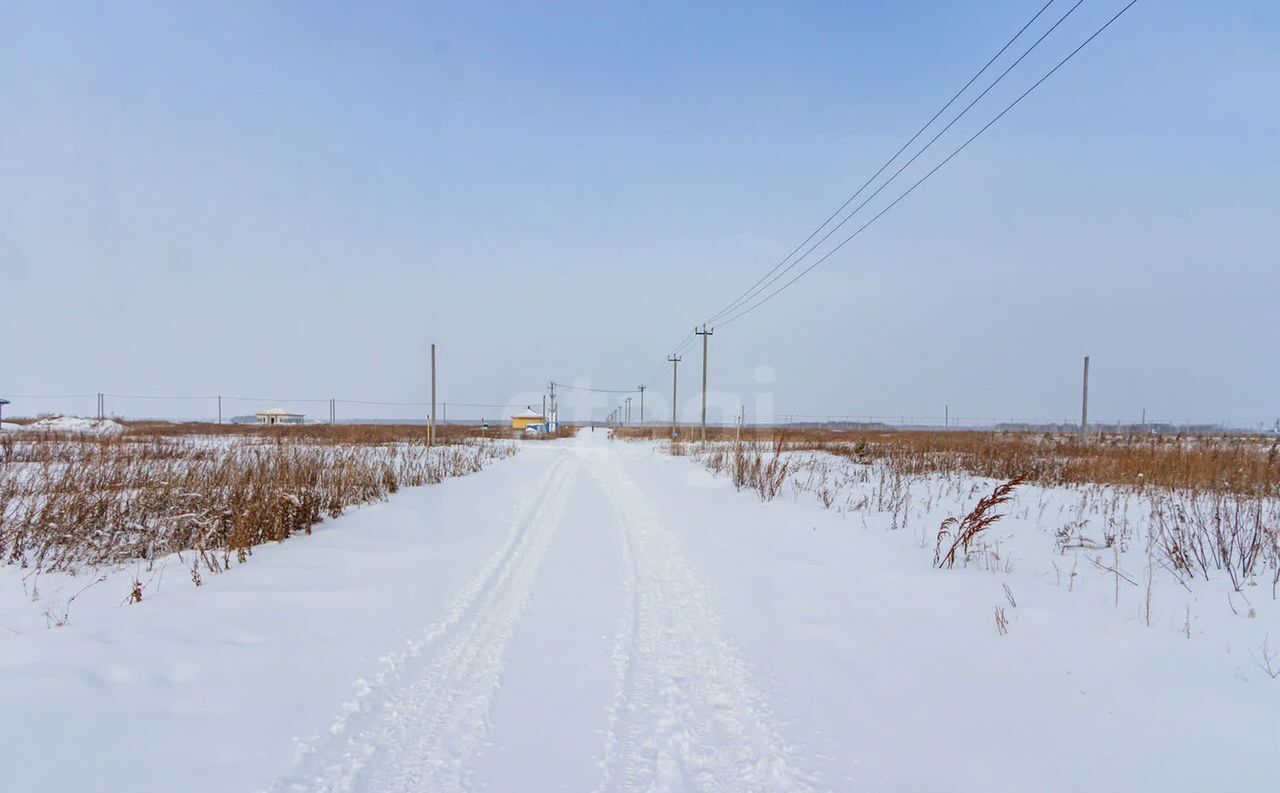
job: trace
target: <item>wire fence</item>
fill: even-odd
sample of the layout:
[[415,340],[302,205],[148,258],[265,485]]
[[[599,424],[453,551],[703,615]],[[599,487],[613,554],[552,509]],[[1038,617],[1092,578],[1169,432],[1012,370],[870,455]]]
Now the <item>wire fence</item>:
[[[257,414],[283,407],[313,423],[426,423],[431,409],[430,401],[328,397],[218,395],[133,394],[104,392],[73,394],[0,394],[12,403],[4,407],[6,417],[35,418],[51,414],[142,421],[199,421],[229,423],[257,423]],[[944,430],[1079,431],[1079,418],[1032,418],[954,415],[870,414],[803,412],[776,412],[771,415],[746,416],[745,424],[770,426]],[[1280,419],[1270,422],[1199,421],[1187,418],[1141,416],[1089,419],[1090,431],[1128,433],[1257,433],[1280,434]],[[439,423],[475,424],[504,422],[530,407],[539,412],[542,405],[529,405],[529,393],[520,398],[486,401],[439,400],[437,407]],[[659,394],[651,394],[650,408],[642,419],[637,401],[632,397],[630,415],[596,404],[583,409],[572,403],[560,408],[563,423],[609,423],[610,414],[628,424],[662,425],[671,423],[671,405]],[[717,406],[709,411],[708,426],[734,426],[739,419]],[[679,425],[697,424],[697,411],[687,404],[680,409]],[[578,387],[577,391],[613,394],[633,392]]]
[[[260,413],[287,408],[286,412],[303,416],[305,420],[326,423],[367,423],[371,422],[426,423],[432,408],[430,401],[358,399],[325,397],[217,395],[131,394],[101,392],[76,394],[16,394],[2,395],[11,402],[5,408],[7,418],[35,418],[51,415],[60,415],[140,421],[201,421],[215,423],[256,423]],[[514,401],[503,402],[441,401],[437,403],[437,422],[478,424],[503,419],[525,408],[525,404]]]
[[[796,413],[780,415],[776,423],[786,426],[835,426],[897,429],[982,430],[1077,432],[1080,427],[1080,418],[1028,418],[948,416],[809,414]],[[1222,433],[1255,433],[1280,434],[1280,418],[1273,422],[1198,421],[1188,418],[1158,418],[1141,416],[1129,418],[1089,418],[1088,427],[1091,432],[1130,433],[1172,433],[1195,434]]]

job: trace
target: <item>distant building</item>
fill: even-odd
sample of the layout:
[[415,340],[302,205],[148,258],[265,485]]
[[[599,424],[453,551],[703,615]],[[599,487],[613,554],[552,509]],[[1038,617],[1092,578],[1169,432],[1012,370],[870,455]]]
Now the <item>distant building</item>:
[[543,431],[545,428],[545,417],[527,406],[526,410],[512,417],[512,428],[516,430],[525,430],[531,427],[538,431]]
[[257,423],[260,425],[300,425],[304,423],[304,414],[288,412],[282,408],[272,408],[274,409],[256,413]]
[[0,418],[2,418],[3,410],[3,406],[10,404],[9,400],[4,399],[0,397]]

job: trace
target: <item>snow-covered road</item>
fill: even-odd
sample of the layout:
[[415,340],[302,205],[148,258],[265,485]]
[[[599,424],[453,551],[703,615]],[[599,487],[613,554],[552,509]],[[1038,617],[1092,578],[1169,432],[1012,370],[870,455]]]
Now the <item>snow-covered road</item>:
[[[1235,680],[1218,647],[1199,646],[1173,631],[1144,630],[1065,591],[1030,568],[1022,579],[979,571],[939,572],[903,532],[866,531],[859,520],[786,499],[764,505],[687,461],[655,453],[650,445],[610,441],[603,430],[568,441],[526,443],[522,453],[479,474],[413,490],[321,525],[316,534],[258,550],[250,563],[200,586],[173,580],[137,606],[122,607],[114,578],[89,591],[60,630],[15,629],[18,612],[0,610],[12,636],[0,638],[0,788],[18,791],[512,791],[1103,790],[1253,789],[1274,769],[1280,734],[1275,687]],[[1020,602],[1008,637],[991,630],[991,606],[1011,579]],[[0,583],[11,597],[12,571]]]
[[[802,767],[782,738],[745,665],[725,640],[704,588],[622,462],[601,434],[553,448],[531,494],[518,505],[500,548],[446,610],[409,649],[395,677],[369,687],[355,713],[307,752],[296,768],[275,785],[277,790],[458,791],[475,789],[674,790],[809,790]],[[556,570],[543,570],[552,551],[561,554]]]

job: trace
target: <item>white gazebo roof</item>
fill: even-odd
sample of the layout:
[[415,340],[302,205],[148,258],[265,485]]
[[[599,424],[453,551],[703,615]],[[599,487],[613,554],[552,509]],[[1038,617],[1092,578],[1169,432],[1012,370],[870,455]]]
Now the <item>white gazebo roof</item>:
[[533,418],[540,419],[544,417],[541,414],[532,410],[529,406],[525,410],[520,413],[515,415],[514,418]]
[[264,416],[300,416],[304,414],[288,411],[279,407],[268,410],[259,412],[255,415]]

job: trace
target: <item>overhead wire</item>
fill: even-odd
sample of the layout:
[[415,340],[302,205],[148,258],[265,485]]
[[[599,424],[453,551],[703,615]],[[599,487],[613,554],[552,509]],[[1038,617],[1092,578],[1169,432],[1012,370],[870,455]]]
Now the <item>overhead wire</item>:
[[199,400],[204,401],[218,399],[217,395],[197,396],[167,396],[145,395],[133,395],[104,393],[104,397],[118,399],[170,400]]
[[[745,316],[766,303],[824,262],[893,208],[959,154],[1048,79],[1139,1],[1131,0],[1079,45],[958,147],[869,220],[798,274],[764,297],[719,322],[720,328]],[[777,277],[769,283],[776,283]]]
[[240,401],[265,402],[284,403],[296,403],[300,404],[309,403],[327,403],[329,399],[292,399],[232,396],[223,395],[221,398],[225,400]]
[[551,384],[558,388],[569,390],[583,391],[601,393],[626,394],[639,393],[639,388],[625,389],[609,389],[571,385],[555,382]]
[[432,404],[428,401],[427,402],[419,401],[385,401],[363,400],[335,398],[334,401],[339,404],[352,404],[382,406],[399,406],[428,407]]
[[[719,311],[704,320],[704,324],[711,324],[748,300],[761,285],[789,261],[842,212],[886,170],[988,70],[1056,0],[1048,0],[1019,30],[1000,47],[995,54],[974,73],[964,85],[943,104],[927,122],[923,125],[847,199],[794,249],[748,289]],[[967,108],[952,120],[952,124],[967,112]],[[1063,18],[1070,15],[1080,3],[1076,3]],[[988,90],[1004,76],[1000,76]]]
[[762,293],[799,265],[841,228],[851,220],[925,153],[995,87],[1069,17],[1083,4],[1084,0],[1079,0],[1074,4],[1011,63],[939,131],[869,195],[807,250],[783,269],[771,277],[752,295],[752,299]]

